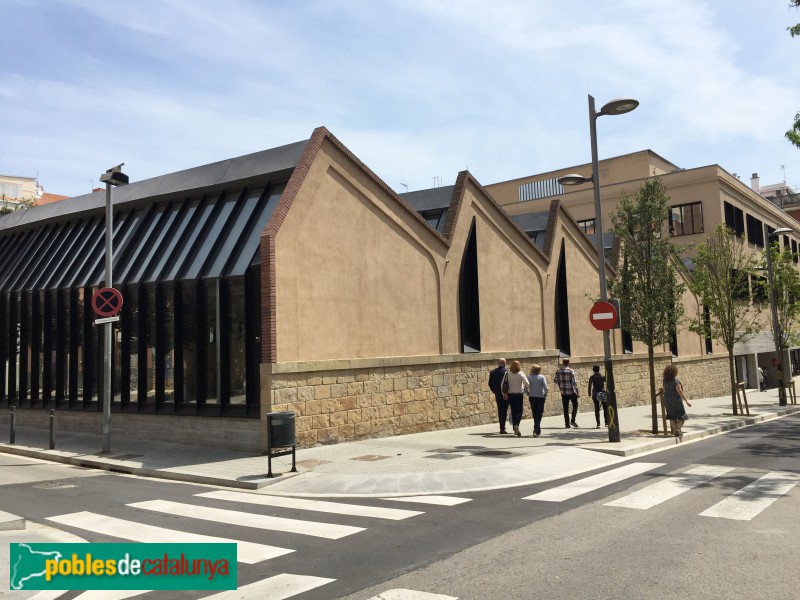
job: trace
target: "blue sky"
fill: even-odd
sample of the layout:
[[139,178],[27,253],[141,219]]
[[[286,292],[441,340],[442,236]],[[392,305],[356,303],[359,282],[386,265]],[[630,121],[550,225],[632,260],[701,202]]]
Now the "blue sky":
[[316,126],[324,125],[396,191],[430,188],[438,177],[447,186],[467,167],[483,185],[590,161],[587,94],[594,94],[599,105],[620,95],[638,98],[641,107],[628,115],[598,120],[599,154],[603,158],[649,148],[685,169],[716,163],[749,183],[751,173],[759,172],[762,185],[784,181],[800,187],[800,152],[783,138],[800,106],[800,38],[791,39],[785,27],[800,22],[800,11],[788,8],[788,0],[732,0],[722,1],[582,0],[412,0],[242,1],[166,0],[114,1],[0,0],[0,173],[38,177],[46,191],[68,195],[87,193],[105,169],[123,161],[133,181],[306,139]]

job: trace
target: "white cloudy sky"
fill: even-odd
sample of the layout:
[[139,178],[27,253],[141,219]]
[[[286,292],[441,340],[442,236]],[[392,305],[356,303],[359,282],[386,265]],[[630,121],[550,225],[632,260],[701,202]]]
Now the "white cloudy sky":
[[397,191],[431,188],[435,176],[450,185],[465,167],[485,184],[590,161],[586,94],[592,93],[600,104],[619,95],[637,98],[642,103],[634,113],[597,121],[601,158],[649,148],[684,168],[716,163],[747,181],[757,171],[763,185],[784,180],[800,187],[800,152],[783,138],[800,106],[800,38],[791,39],[785,28],[800,21],[800,11],[788,8],[788,0],[606,0],[597,3],[586,0],[138,0],[0,0],[0,173],[39,177],[47,192],[76,195],[88,192],[104,169],[123,161],[132,181],[306,139],[316,126],[324,125]]

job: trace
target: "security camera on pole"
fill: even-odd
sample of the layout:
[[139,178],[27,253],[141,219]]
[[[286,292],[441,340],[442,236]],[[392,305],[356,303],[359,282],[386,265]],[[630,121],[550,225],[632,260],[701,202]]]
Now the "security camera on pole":
[[105,287],[98,290],[92,297],[92,308],[101,318],[95,320],[95,324],[104,324],[104,357],[103,364],[104,370],[102,434],[103,440],[103,453],[107,454],[111,452],[110,433],[110,424],[112,389],[112,371],[111,367],[112,357],[113,322],[120,320],[118,314],[122,307],[123,302],[121,293],[112,287],[112,275],[113,253],[112,241],[113,235],[113,215],[111,197],[111,190],[113,186],[127,185],[129,181],[128,176],[121,171],[123,163],[108,170],[100,177],[100,181],[106,183],[105,240]]

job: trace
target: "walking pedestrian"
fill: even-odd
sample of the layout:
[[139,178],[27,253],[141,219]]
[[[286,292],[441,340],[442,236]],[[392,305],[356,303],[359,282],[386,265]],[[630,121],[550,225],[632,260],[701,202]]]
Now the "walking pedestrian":
[[507,398],[510,406],[514,434],[519,438],[521,434],[519,427],[522,417],[524,392],[528,391],[530,386],[527,378],[521,370],[521,365],[519,361],[513,361],[509,369],[504,376],[508,386]]
[[763,367],[764,366],[759,365],[758,368],[759,383],[760,387],[760,391],[766,391],[766,382],[765,371]]
[[592,398],[594,405],[594,409],[596,421],[596,428],[600,428],[600,410],[602,405],[605,426],[607,427],[609,423],[607,405],[605,401],[605,377],[600,373],[600,365],[595,365],[592,367],[593,373],[589,378],[587,394]]
[[506,366],[506,360],[503,358],[499,358],[497,367],[490,372],[488,383],[490,389],[494,394],[497,406],[500,434],[506,434],[506,425],[509,403],[502,391],[502,382],[507,371]]
[[683,401],[690,407],[692,406],[686,397],[681,383],[677,378],[678,368],[674,365],[670,364],[664,369],[663,378],[664,399],[666,416],[670,423],[671,431],[673,435],[680,438],[683,434],[681,429],[684,423],[688,419],[683,406]]
[[[555,382],[558,387],[561,394],[565,423],[565,428],[569,429],[570,427],[579,428],[576,420],[578,409],[578,404],[579,392],[573,370],[569,367],[570,359],[563,359],[562,366],[556,371],[555,378]],[[571,420],[569,413],[569,405],[571,401],[572,409]]]
[[541,422],[544,410],[544,406],[548,390],[546,379],[541,373],[541,365],[535,364],[531,367],[529,379],[529,400],[534,421],[533,437],[539,437],[541,434]]

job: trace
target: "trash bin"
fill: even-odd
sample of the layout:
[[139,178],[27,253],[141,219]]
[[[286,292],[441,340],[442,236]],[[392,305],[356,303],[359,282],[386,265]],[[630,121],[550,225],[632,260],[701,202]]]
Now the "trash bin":
[[267,414],[269,442],[269,447],[274,448],[292,447],[296,445],[295,438],[295,412],[275,412]]

